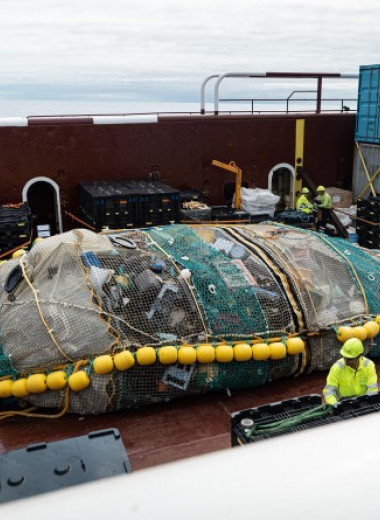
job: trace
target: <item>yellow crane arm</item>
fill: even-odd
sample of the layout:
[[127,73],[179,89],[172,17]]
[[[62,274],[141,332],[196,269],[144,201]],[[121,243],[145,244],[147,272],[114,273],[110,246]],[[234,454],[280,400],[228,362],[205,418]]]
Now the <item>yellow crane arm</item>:
[[212,165],[216,166],[228,171],[235,173],[236,177],[235,182],[235,208],[240,210],[241,206],[241,196],[242,174],[242,170],[238,167],[234,161],[230,161],[228,164],[217,160],[212,160]]

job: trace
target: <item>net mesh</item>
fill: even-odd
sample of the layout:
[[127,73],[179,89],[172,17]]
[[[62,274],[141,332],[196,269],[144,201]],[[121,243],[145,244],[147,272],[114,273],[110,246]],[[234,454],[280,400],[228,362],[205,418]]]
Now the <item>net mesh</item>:
[[[257,224],[234,226],[193,226],[175,225],[145,230],[130,230],[116,234],[100,235],[84,230],[76,230],[47,239],[35,245],[21,259],[11,260],[0,266],[0,377],[18,378],[41,372],[45,373],[61,367],[70,375],[78,361],[87,360],[86,370],[90,376],[91,386],[80,392],[71,392],[69,411],[77,413],[98,413],[137,407],[147,403],[169,400],[177,396],[227,388],[256,387],[278,378],[316,370],[326,370],[339,356],[340,345],[336,339],[335,328],[342,323],[360,323],[379,311],[379,258],[344,241],[323,238],[315,233],[278,224]],[[260,341],[265,342],[274,338],[284,339],[292,334],[300,334],[307,342],[307,353],[279,360],[161,365],[158,361],[148,366],[135,365],[124,373],[116,370],[104,375],[94,373],[92,363],[97,356],[128,350],[135,356],[140,347],[152,347],[212,344]],[[66,390],[48,391],[41,394],[27,396],[26,400],[38,406],[63,408]],[[379,343],[366,342],[366,349],[373,356],[380,355]]]

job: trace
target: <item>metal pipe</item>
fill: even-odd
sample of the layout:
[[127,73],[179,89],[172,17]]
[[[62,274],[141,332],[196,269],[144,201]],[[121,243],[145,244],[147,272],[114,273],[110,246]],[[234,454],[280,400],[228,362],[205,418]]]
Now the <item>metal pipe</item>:
[[205,89],[206,85],[211,79],[219,77],[218,73],[207,77],[203,82],[201,86],[201,95],[200,112],[203,116],[205,113]]
[[231,72],[228,72],[221,74],[216,82],[214,89],[214,114],[217,115],[219,111],[219,86],[221,82],[222,81],[227,77],[265,77],[267,73],[250,72],[252,73]]
[[320,113],[321,112],[322,94],[322,76],[318,76],[317,83],[317,90],[316,109],[316,113]]

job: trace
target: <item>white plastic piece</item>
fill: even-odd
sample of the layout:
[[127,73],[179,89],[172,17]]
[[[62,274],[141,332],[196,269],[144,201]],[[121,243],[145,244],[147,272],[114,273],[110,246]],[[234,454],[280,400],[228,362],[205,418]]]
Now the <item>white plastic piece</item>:
[[130,124],[153,123],[158,123],[158,118],[157,114],[144,114],[138,115],[134,115],[104,116],[92,116],[93,123],[98,125],[107,124]]
[[182,269],[179,276],[180,277],[187,280],[191,278],[192,274],[190,270],[185,268],[186,269]]
[[0,118],[0,127],[11,127],[15,126],[20,127],[28,126],[28,119],[24,117],[9,117],[7,118]]

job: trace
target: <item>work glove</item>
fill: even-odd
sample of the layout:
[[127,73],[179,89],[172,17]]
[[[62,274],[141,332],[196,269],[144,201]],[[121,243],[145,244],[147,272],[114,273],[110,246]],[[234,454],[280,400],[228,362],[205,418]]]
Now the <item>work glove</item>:
[[338,402],[335,403],[331,405],[331,413],[335,415],[340,413],[340,412],[342,408],[342,403]]

